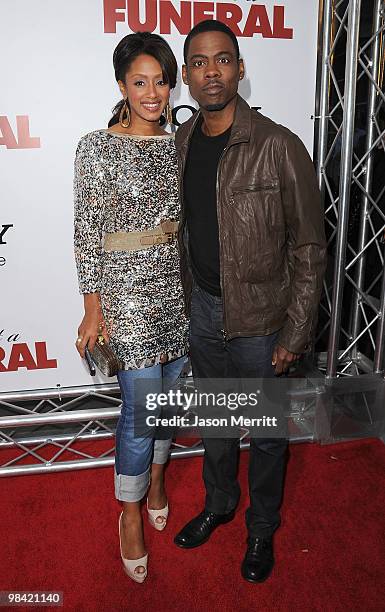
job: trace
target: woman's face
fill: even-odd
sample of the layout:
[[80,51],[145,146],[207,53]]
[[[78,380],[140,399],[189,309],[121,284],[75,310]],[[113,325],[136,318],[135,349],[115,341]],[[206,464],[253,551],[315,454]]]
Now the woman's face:
[[132,63],[125,76],[125,82],[119,81],[119,86],[122,94],[129,102],[131,118],[131,125],[143,125],[152,122],[158,122],[162,112],[166,106],[169,100],[170,87],[163,79],[161,66],[154,57],[143,54],[137,57]]

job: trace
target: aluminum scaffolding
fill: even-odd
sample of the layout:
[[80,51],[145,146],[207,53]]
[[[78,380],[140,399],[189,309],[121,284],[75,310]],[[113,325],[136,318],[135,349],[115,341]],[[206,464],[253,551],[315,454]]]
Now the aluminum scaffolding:
[[[313,355],[302,362],[287,416],[291,441],[316,440],[322,442],[359,437],[383,435],[385,414],[384,365],[385,331],[385,284],[384,261],[385,211],[385,162],[383,177],[379,182],[378,155],[385,157],[385,97],[383,84],[385,53],[384,55],[385,0],[374,0],[372,28],[369,36],[361,36],[363,0],[320,0],[318,81],[315,123],[315,159],[319,184],[325,206],[325,219],[328,236],[329,265],[320,306],[320,322]],[[0,476],[5,476],[110,466],[114,463],[114,430],[120,410],[119,388],[114,384],[87,387],[0,394]],[[200,440],[191,439],[191,444],[173,442],[171,457],[188,457],[204,453]],[[366,110],[366,124],[358,126],[358,109],[363,105]],[[341,50],[346,57],[343,73],[336,59]],[[248,448],[247,429],[241,435],[241,448]],[[186,376],[185,385],[191,385],[191,376]],[[358,86],[366,101],[357,96]]]
[[[324,198],[326,227],[329,231],[328,249],[329,257],[334,259],[334,273],[326,279],[320,307],[327,319],[318,336],[318,341],[327,334],[327,355],[320,354],[318,362],[326,377],[332,379],[338,376],[358,376],[363,373],[381,374],[383,370],[384,346],[384,284],[383,279],[384,261],[385,207],[385,176],[381,188],[377,194],[373,181],[373,167],[377,153],[385,154],[384,87],[383,89],[385,7],[384,0],[374,0],[372,32],[368,40],[360,46],[360,0],[340,1],[325,0],[322,54],[318,138],[316,164],[320,188]],[[358,135],[356,93],[358,83],[363,91],[365,80],[367,87],[367,120],[363,134],[364,146],[360,149],[353,141]],[[351,205],[353,185],[359,204],[359,228],[349,240],[349,223],[352,217]],[[339,44],[346,47],[346,60],[343,78],[338,79],[335,69],[335,55]],[[378,270],[368,283],[366,273],[369,254],[371,270]],[[367,351],[359,350],[364,345]]]

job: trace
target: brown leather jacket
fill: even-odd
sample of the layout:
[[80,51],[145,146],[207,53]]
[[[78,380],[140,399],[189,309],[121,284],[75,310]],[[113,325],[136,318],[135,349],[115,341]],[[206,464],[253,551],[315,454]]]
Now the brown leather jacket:
[[[301,140],[287,129],[250,108],[242,98],[238,95],[234,121],[229,141],[218,164],[217,181],[217,205],[220,251],[220,273],[226,338],[268,335],[280,329],[278,344],[295,353],[300,353],[307,349],[315,326],[326,261],[326,246],[323,214],[313,164]],[[183,200],[183,177],[190,137],[200,113],[196,113],[175,133],[180,168],[180,194],[182,206],[178,235],[186,310],[189,316],[192,281],[188,252],[188,237]]]

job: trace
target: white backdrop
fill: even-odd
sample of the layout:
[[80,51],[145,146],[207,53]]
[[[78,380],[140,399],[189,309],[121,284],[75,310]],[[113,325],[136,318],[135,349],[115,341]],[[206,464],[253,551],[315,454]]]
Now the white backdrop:
[[[195,21],[212,16],[228,20],[237,31],[241,51],[246,67],[246,77],[239,90],[251,106],[261,107],[261,112],[297,132],[312,153],[315,88],[318,15],[318,0],[285,0],[216,2],[149,0],[0,0],[0,47],[2,86],[0,105],[1,200],[0,217],[0,392],[88,385],[104,382],[101,377],[92,378],[78,356],[74,344],[78,324],[82,317],[82,299],[78,292],[72,246],[73,200],[72,189],[74,152],[79,138],[87,132],[106,126],[112,108],[120,96],[112,68],[112,52],[121,38],[136,28],[138,11],[143,27],[164,35],[172,47],[181,66],[183,39]],[[173,106],[194,105],[180,79],[171,99]],[[190,111],[182,108],[176,116],[180,122],[190,117]],[[174,16],[174,23],[170,23],[169,14]]]

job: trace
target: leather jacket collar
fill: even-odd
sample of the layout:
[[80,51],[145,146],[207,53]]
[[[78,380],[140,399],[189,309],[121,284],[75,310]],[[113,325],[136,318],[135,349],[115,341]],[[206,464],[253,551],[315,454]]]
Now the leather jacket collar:
[[[246,101],[237,93],[237,99],[233,124],[227,147],[228,148],[234,144],[242,142],[247,142],[250,140],[251,130],[251,124],[250,107]],[[183,134],[183,138],[180,143],[180,149],[183,156],[186,152],[189,141],[201,114],[201,110],[197,111],[185,125],[187,129]]]

